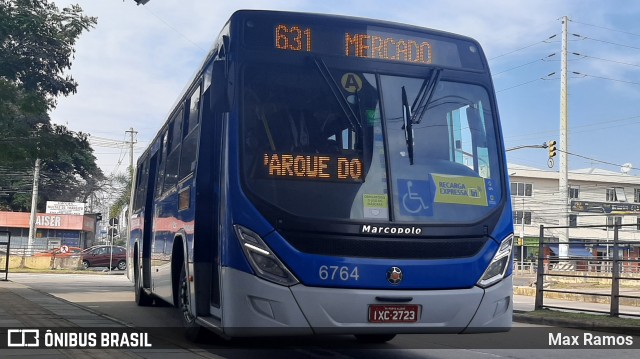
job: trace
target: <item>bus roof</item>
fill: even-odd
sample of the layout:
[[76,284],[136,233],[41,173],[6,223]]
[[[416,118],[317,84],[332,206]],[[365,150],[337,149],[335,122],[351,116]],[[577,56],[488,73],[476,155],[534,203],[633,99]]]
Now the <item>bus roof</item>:
[[229,21],[233,22],[250,16],[277,17],[281,17],[285,16],[289,18],[296,18],[301,20],[310,19],[314,19],[322,21],[334,21],[347,22],[356,24],[392,28],[420,32],[426,32],[440,36],[472,42],[478,44],[476,40],[468,36],[420,26],[390,21],[370,18],[343,15],[299,12],[268,10],[245,9],[235,11],[231,16]]

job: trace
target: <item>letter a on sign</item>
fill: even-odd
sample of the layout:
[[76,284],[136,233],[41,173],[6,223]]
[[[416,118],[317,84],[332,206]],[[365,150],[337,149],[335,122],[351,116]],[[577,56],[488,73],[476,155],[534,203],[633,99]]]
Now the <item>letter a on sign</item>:
[[360,91],[362,87],[362,81],[360,77],[356,74],[352,73],[346,73],[342,76],[341,81],[341,83],[343,87],[346,91],[350,93],[354,93]]

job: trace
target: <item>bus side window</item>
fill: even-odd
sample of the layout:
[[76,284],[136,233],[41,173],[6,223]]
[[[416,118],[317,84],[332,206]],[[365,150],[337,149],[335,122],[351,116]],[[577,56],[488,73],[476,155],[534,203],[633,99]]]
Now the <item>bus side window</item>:
[[161,140],[160,147],[158,155],[157,174],[158,174],[157,179],[155,192],[157,198],[162,194],[165,169],[166,156],[167,148],[167,134],[166,130],[162,136],[161,135]]
[[[143,160],[137,170],[136,180],[135,187],[137,189],[134,195],[133,210],[129,213],[133,213],[136,210],[140,209],[144,202],[144,194],[146,189],[146,177],[145,172],[147,165],[148,159]],[[145,185],[141,185],[143,182]]]
[[182,125],[184,113],[182,109],[181,109],[172,117],[169,128],[172,130],[169,134],[171,140],[168,146],[168,154],[166,164],[163,188],[165,192],[174,187],[178,181],[178,175],[180,156]]
[[197,161],[198,129],[201,104],[200,86],[198,86],[192,94],[188,103],[189,110],[185,117],[186,121],[184,125],[182,152],[180,164],[179,178],[184,178],[194,170]]

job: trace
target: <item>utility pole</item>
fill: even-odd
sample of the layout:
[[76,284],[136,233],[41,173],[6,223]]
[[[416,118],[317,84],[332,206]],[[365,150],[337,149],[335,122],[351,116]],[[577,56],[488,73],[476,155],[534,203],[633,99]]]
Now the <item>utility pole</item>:
[[559,195],[561,203],[560,226],[565,228],[560,229],[559,234],[559,251],[558,255],[560,259],[564,259],[568,258],[569,229],[568,226],[568,134],[568,93],[567,89],[568,85],[568,63],[567,59],[568,49],[568,16],[562,17],[562,45],[561,68],[561,87],[560,110],[560,130],[559,183]]
[[27,249],[29,253],[33,253],[33,247],[36,230],[37,206],[40,168],[41,161],[38,157],[35,162],[34,174],[32,192],[32,198],[30,218],[30,222],[28,238],[28,247]]
[[[132,128],[125,133],[130,133],[130,168],[130,197],[127,211],[128,215],[125,217],[126,221],[127,239],[131,232],[130,221],[131,223],[131,215],[133,212],[133,201],[135,194],[135,179],[134,160],[134,156],[133,151],[135,142],[134,141],[134,135],[138,133]],[[122,239],[122,233],[121,236]]]
[[[130,147],[130,162],[129,166],[130,170],[130,177],[131,181],[133,181],[133,176],[134,172],[133,163],[134,159],[133,148],[135,143],[134,136],[138,133],[132,128],[131,128],[127,131],[125,131],[125,133],[130,134],[130,139],[129,143]],[[132,182],[132,187],[133,187],[133,183]]]

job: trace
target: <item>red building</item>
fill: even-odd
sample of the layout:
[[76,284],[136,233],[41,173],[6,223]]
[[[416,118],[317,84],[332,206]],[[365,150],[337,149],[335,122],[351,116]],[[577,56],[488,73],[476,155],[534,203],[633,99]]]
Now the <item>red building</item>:
[[[84,248],[92,245],[95,239],[96,225],[96,214],[84,215],[52,214],[44,213],[38,213],[36,220],[36,231],[33,244],[36,250],[43,250],[57,247],[64,245]],[[28,242],[30,213],[18,212],[4,212],[0,211],[0,231],[9,231],[11,234],[11,249],[27,248]]]

